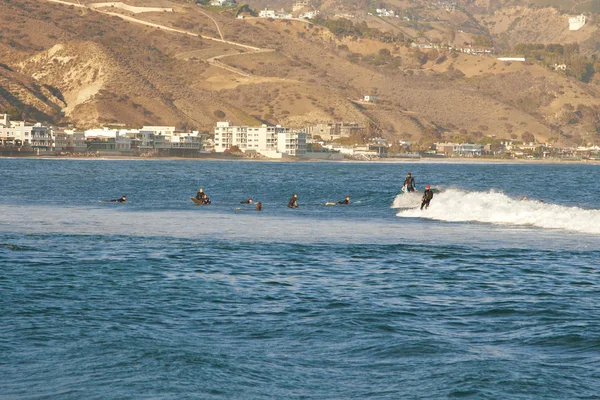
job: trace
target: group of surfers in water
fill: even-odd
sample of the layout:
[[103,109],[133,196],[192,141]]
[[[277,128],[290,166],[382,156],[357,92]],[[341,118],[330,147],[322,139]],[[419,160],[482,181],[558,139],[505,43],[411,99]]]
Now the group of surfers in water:
[[[403,192],[408,193],[416,191],[415,181],[410,172],[409,172],[404,182],[402,189]],[[420,209],[427,209],[433,197],[433,192],[428,184],[423,195]],[[203,188],[200,188],[195,197],[202,205],[207,205],[211,204],[211,201],[207,194],[203,191]],[[298,195],[294,193],[287,204],[288,208],[299,208],[298,199]],[[337,202],[328,202],[324,205],[346,205],[350,204],[350,196],[346,196],[345,199]],[[126,196],[123,196],[118,199],[108,200],[104,200],[110,202],[126,202]],[[248,198],[248,199],[240,202],[240,204],[253,204],[253,198]],[[262,210],[262,202],[256,202],[255,208],[258,212]]]

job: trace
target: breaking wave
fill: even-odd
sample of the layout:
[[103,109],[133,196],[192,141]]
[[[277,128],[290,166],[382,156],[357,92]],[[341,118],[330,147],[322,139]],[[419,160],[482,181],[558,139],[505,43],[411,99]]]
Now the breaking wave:
[[397,195],[391,208],[399,208],[398,217],[414,217],[451,222],[477,222],[501,225],[530,226],[548,229],[560,229],[575,232],[590,234],[600,234],[600,210],[579,208],[540,202],[539,200],[523,200],[512,198],[502,193],[492,191],[488,192],[467,192],[456,189],[449,189],[435,195],[428,210],[420,211],[421,193],[403,194]]

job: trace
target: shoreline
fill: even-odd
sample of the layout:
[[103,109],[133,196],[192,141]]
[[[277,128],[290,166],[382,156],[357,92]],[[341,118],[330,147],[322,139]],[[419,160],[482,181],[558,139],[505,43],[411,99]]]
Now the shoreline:
[[257,158],[233,157],[227,156],[221,157],[147,157],[114,155],[86,156],[79,157],[65,156],[41,155],[39,156],[0,156],[0,159],[70,160],[102,160],[106,161],[117,160],[123,160],[140,161],[144,160],[155,161],[206,161],[227,162],[231,161],[242,162],[292,163],[364,163],[368,164],[373,163],[404,164],[408,163],[413,164],[527,164],[536,164],[579,165],[583,164],[596,165],[600,165],[600,159],[589,160],[579,159],[561,159],[557,158],[545,159],[510,159],[488,158],[463,158],[459,157],[447,158],[384,158],[377,160],[357,160],[349,159],[337,160],[315,159],[279,159]]

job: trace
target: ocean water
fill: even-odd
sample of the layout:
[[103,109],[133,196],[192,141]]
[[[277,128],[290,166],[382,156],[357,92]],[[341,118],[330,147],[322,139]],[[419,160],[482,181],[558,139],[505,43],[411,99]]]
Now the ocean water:
[[[207,398],[347,399],[352,398],[600,399],[600,165],[439,164],[431,163],[295,163],[133,160],[78,160],[0,159],[0,398],[71,399],[140,398],[166,399]],[[437,190],[429,210],[419,211],[421,191],[427,183]],[[408,171],[415,176],[419,194],[398,194]],[[202,208],[189,200],[201,186],[214,203]],[[251,196],[264,204],[261,213],[239,202]],[[352,205],[326,207],[324,202],[341,200],[349,194]],[[300,209],[289,209],[285,206],[292,193],[298,193]],[[99,202],[127,195],[127,204]]]

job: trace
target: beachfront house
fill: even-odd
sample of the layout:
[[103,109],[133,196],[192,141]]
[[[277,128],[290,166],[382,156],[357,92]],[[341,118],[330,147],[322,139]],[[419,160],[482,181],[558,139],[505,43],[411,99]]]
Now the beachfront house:
[[41,123],[29,124],[24,121],[12,121],[5,113],[0,121],[0,141],[3,146],[14,146],[18,147],[23,146],[28,147],[38,154],[52,150],[53,140],[51,130],[47,127],[42,125]]

